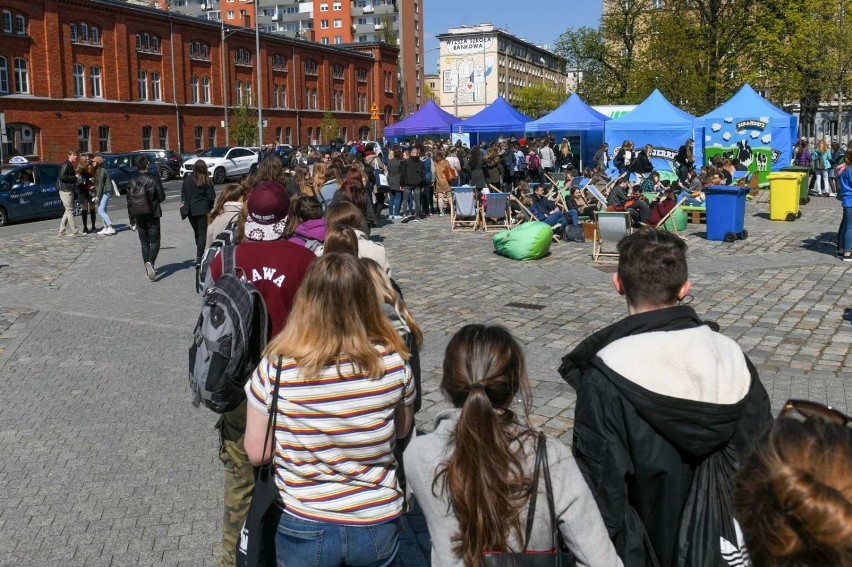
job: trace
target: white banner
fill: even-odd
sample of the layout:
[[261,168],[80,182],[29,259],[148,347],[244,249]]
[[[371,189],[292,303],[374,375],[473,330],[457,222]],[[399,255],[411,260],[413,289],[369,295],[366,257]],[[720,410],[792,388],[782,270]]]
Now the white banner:
[[490,36],[478,36],[474,37],[468,37],[446,40],[447,51],[451,54],[464,54],[481,53],[491,47],[492,39]]

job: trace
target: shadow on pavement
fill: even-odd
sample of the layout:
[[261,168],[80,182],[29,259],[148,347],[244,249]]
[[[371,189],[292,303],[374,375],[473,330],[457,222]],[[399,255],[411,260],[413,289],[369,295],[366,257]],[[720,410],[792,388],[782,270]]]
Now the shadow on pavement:
[[801,248],[811,251],[813,251],[831,256],[837,256],[837,231],[833,232],[826,232],[806,238],[802,242]]
[[168,264],[156,267],[157,275],[157,281],[159,281],[170,276],[175,273],[195,266],[195,259],[188,259],[181,262]]

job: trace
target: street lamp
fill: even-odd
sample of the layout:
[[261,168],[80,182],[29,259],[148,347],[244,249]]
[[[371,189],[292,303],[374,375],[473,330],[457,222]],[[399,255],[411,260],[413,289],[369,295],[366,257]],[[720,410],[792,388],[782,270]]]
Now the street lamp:
[[254,12],[256,59],[257,89],[258,128],[258,145],[262,153],[263,141],[263,126],[262,103],[262,79],[260,43],[259,32],[259,3],[255,0],[248,0],[248,3],[254,3]]
[[[225,145],[230,146],[228,108],[228,100],[227,96],[228,88],[226,68],[227,63],[226,58],[226,46],[225,42],[227,38],[243,29],[243,28],[234,29],[226,33],[223,14],[220,8],[221,36],[221,50],[223,103],[224,111]],[[246,4],[250,3],[255,4],[255,14],[254,19],[256,51],[255,53],[257,74],[258,135],[259,147],[263,145],[262,91],[261,80],[261,63],[258,18],[258,6],[254,0],[246,0]]]

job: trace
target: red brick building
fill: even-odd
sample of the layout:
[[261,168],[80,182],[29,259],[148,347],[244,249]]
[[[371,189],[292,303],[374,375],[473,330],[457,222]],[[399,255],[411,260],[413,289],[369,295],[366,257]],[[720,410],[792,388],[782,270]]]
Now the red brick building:
[[[112,0],[45,0],[38,2],[3,0],[0,9],[0,112],[4,114],[7,139],[3,152],[6,160],[11,150],[45,160],[60,160],[69,147],[91,152],[162,148],[185,152],[226,143],[225,105],[231,108],[228,125],[233,125],[233,107],[243,103],[256,106],[257,80],[254,30],[222,28],[220,24]],[[320,128],[325,110],[332,111],[344,139],[372,138],[371,106],[379,108],[378,136],[396,113],[396,69],[398,50],[385,44],[366,44],[341,48],[261,33],[263,140],[294,144],[323,143]]]

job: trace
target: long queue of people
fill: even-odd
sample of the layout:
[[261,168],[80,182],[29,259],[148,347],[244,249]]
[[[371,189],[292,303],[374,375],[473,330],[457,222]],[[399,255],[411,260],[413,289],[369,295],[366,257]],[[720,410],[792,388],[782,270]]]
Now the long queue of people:
[[[206,246],[224,226],[236,225],[236,264],[262,295],[270,311],[270,339],[255,370],[247,377],[244,402],[220,418],[220,456],[226,474],[222,566],[233,566],[254,490],[254,466],[272,462],[276,491],[270,516],[275,535],[266,548],[282,566],[391,566],[399,554],[400,520],[416,497],[429,526],[432,565],[481,566],[516,560],[525,552],[569,555],[577,565],[700,565],[708,553],[721,564],[788,565],[845,565],[852,559],[852,483],[852,433],[847,416],[818,404],[792,400],[773,422],[768,398],[755,369],[738,345],[680,302],[690,293],[684,241],[648,228],[623,239],[613,289],[627,300],[628,317],[586,338],[564,358],[558,373],[578,391],[572,448],[540,432],[531,422],[531,386],[522,346],[507,329],[494,325],[467,324],[452,336],[444,354],[440,388],[453,408],[437,416],[432,434],[417,434],[412,425],[421,394],[414,357],[424,336],[393,278],[387,252],[368,236],[379,216],[368,196],[367,156],[324,160],[286,175],[282,160],[264,160],[253,177],[221,191],[207,220]],[[213,260],[210,280],[221,278],[221,263]]]

